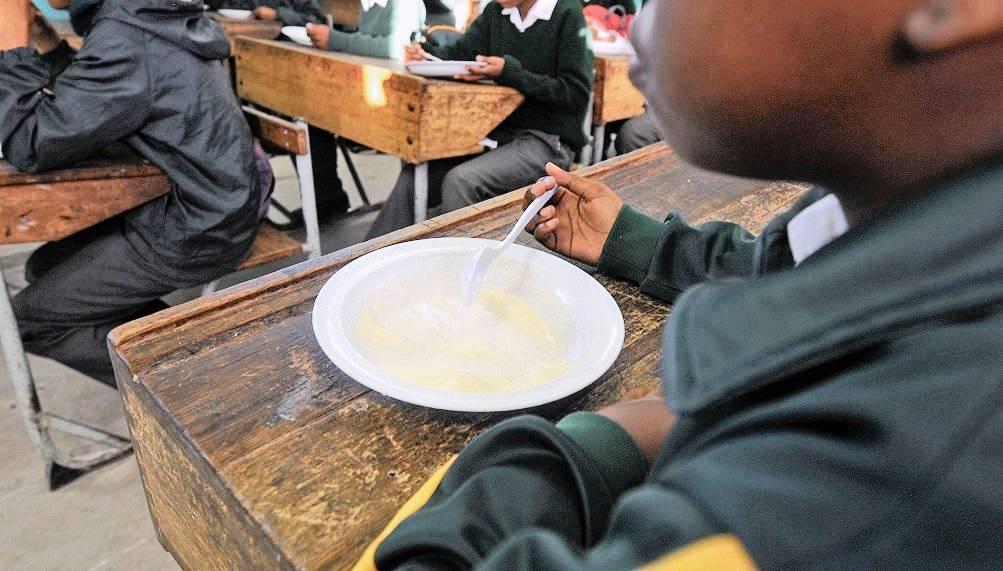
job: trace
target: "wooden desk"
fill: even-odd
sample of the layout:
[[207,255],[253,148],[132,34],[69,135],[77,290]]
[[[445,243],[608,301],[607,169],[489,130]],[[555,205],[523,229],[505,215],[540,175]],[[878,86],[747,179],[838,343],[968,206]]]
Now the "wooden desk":
[[277,21],[268,21],[256,19],[241,20],[226,18],[215,12],[210,12],[206,14],[219,25],[227,36],[231,46],[231,51],[235,50],[235,40],[241,36],[269,40],[277,39],[281,33],[282,23]]
[[323,51],[290,43],[239,38],[235,49],[238,95],[247,101],[358,142],[416,165],[415,211],[418,220],[424,220],[427,203],[427,161],[475,153],[482,149],[480,142],[523,102],[523,96],[513,89],[492,84],[470,83],[429,79],[409,74],[401,62]]
[[[124,147],[117,147],[94,159],[69,168],[40,174],[21,173],[0,159],[0,244],[22,243],[55,240],[68,236],[167,193],[171,187],[169,179],[159,170]],[[50,487],[66,482],[68,472],[85,470],[109,461],[129,451],[131,447],[129,440],[93,427],[46,413],[42,410],[21,341],[3,273],[0,266],[0,340],[9,376],[13,385],[17,404],[30,437],[45,462]],[[97,442],[100,448],[84,453],[67,453],[56,445],[50,435],[50,430],[56,430]]]
[[[441,236],[503,237],[519,214],[522,192],[517,191],[259,279],[118,328],[110,334],[112,353],[149,505],[160,540],[184,568],[290,569],[343,568],[350,566],[400,506],[443,461],[503,415],[445,413],[404,404],[373,393],[344,375],[325,357],[312,334],[311,311],[315,296],[328,278],[347,262],[369,251],[403,240]],[[722,218],[741,222],[757,230],[804,191],[797,185],[733,179],[703,172],[681,163],[664,145],[655,145],[582,171],[617,188],[629,203],[660,217],[673,207],[683,211],[691,221]],[[656,386],[661,346],[661,329],[669,307],[639,292],[636,286],[597,276],[619,303],[627,325],[624,349],[610,371],[589,389],[537,412],[555,418],[570,410],[593,409],[619,399],[627,390]],[[540,248],[526,233],[518,242]]]
[[58,240],[167,193],[171,189],[170,181],[159,169],[123,147],[110,150],[97,158],[80,163],[71,168],[36,174],[20,172],[5,161],[0,160],[0,244],[23,243]]
[[594,96],[592,122],[594,127],[593,156],[593,163],[602,160],[605,141],[605,126],[609,123],[638,116],[644,113],[645,101],[643,94],[632,84],[628,75],[629,57],[595,56]]
[[29,9],[30,0],[0,0],[0,50],[7,50],[19,47],[23,47],[29,45],[29,28],[30,24]]

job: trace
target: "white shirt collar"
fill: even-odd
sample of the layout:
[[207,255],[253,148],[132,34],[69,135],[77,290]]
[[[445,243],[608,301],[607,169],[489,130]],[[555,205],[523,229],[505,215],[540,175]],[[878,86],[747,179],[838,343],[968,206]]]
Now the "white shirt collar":
[[361,0],[361,4],[363,11],[369,11],[374,5],[378,5],[381,8],[385,8],[390,0]]
[[807,207],[791,219],[787,225],[788,241],[796,265],[801,263],[805,259],[846,232],[849,226],[844,212],[838,199],[835,195],[829,194]]
[[523,20],[518,7],[508,8],[501,10],[502,15],[509,15],[511,23],[522,33],[534,24],[537,20],[544,20],[549,21],[559,0],[537,0],[527,13],[525,21]]

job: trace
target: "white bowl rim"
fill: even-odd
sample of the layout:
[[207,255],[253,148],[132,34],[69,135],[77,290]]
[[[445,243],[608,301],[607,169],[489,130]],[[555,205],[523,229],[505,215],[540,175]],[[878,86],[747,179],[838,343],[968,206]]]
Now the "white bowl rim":
[[394,380],[371,365],[367,366],[348,352],[341,349],[341,343],[350,344],[343,332],[334,328],[330,319],[323,319],[333,310],[343,309],[334,301],[342,292],[351,289],[369,269],[366,262],[355,264],[371,255],[370,262],[393,256],[408,255],[431,250],[484,247],[497,241],[477,238],[446,237],[425,239],[395,244],[366,254],[347,264],[327,280],[315,300],[312,312],[312,324],[315,337],[322,350],[340,370],[357,382],[383,395],[409,403],[435,409],[462,412],[499,412],[534,408],[565,398],[589,386],[602,377],[614,363],[623,347],[625,331],[622,313],[610,293],[590,275],[557,255],[516,244],[511,245],[521,254],[536,258],[548,264],[564,264],[564,271],[580,280],[576,287],[588,288],[599,301],[600,307],[590,307],[590,311],[604,312],[609,325],[600,342],[603,350],[587,353],[592,361],[575,376],[560,377],[554,381],[524,390],[501,393],[478,393],[437,390]]

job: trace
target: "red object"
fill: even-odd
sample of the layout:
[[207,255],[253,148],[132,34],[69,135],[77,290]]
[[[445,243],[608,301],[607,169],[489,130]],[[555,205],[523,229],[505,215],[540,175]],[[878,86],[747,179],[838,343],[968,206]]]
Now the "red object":
[[629,38],[630,25],[634,17],[633,13],[628,15],[621,5],[608,8],[594,4],[584,7],[583,12],[595,39],[602,41],[610,41],[603,34],[617,33],[624,37]]

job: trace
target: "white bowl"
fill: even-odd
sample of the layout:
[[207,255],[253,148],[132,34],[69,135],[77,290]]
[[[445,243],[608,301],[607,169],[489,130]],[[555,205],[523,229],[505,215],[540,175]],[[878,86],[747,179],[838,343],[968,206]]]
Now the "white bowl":
[[[323,351],[343,372],[374,391],[409,403],[445,410],[473,412],[518,410],[546,404],[577,392],[600,378],[611,367],[622,347],[625,332],[622,314],[610,294],[590,275],[556,255],[515,244],[495,261],[485,278],[482,292],[506,300],[505,311],[521,324],[546,325],[545,343],[526,345],[525,337],[491,336],[474,330],[485,323],[476,319],[466,320],[459,330],[452,330],[456,321],[442,321],[434,301],[430,302],[440,336],[424,332],[410,334],[387,325],[399,316],[405,322],[424,303],[412,303],[426,298],[459,299],[459,276],[466,261],[479,248],[498,242],[472,238],[436,238],[398,244],[369,253],[346,265],[327,281],[315,301],[312,317],[314,333]],[[453,366],[457,360],[454,350],[491,383],[446,388],[408,377],[436,374]],[[500,364],[513,375],[531,371],[539,380],[520,384],[519,380],[489,372]],[[400,356],[396,372],[373,355]],[[390,316],[391,320],[370,331],[374,315]],[[457,334],[469,342],[453,346]],[[369,332],[377,330],[390,337],[373,337]],[[537,347],[548,347],[546,362]],[[461,313],[466,317],[467,306],[460,306]],[[522,307],[539,317],[520,312]],[[490,385],[491,391],[477,390]]]
[[467,67],[482,67],[486,65],[486,62],[468,61],[410,61],[405,64],[408,71],[413,74],[428,77],[451,77],[457,75],[466,75],[471,73]]
[[281,33],[296,43],[305,46],[312,46],[312,42],[308,35],[305,27],[301,26],[285,26],[281,28]]
[[251,10],[231,9],[219,9],[218,13],[225,18],[237,20],[244,20],[253,19],[254,15]]

